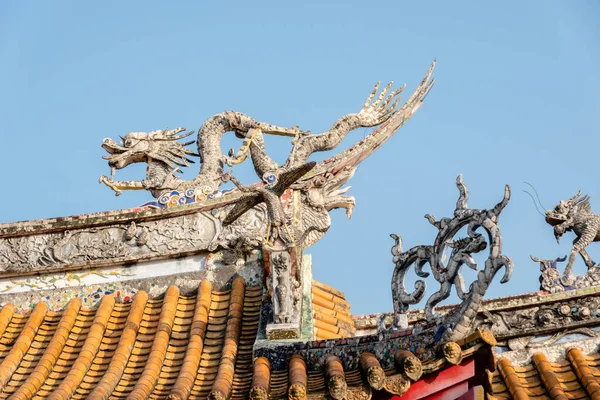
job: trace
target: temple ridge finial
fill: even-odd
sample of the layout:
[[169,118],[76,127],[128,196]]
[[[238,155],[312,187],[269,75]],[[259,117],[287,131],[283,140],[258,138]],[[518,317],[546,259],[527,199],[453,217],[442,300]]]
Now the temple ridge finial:
[[[415,272],[421,278],[427,277],[431,274],[424,270],[425,265],[429,265],[434,278],[440,284],[440,288],[430,296],[426,303],[425,312],[428,323],[441,320],[444,327],[444,336],[446,340],[456,340],[462,335],[468,333],[481,300],[496,273],[504,266],[505,270],[501,283],[507,282],[512,274],[513,264],[509,257],[502,255],[502,241],[497,221],[498,216],[510,198],[510,187],[506,185],[503,200],[492,209],[471,209],[467,207],[468,190],[460,174],[456,181],[459,192],[459,196],[453,218],[443,218],[438,221],[430,213],[425,216],[439,231],[433,245],[420,245],[403,252],[401,248],[401,237],[392,235],[396,242],[392,248],[393,260],[396,266],[392,278],[392,296],[394,304],[394,320],[391,329],[399,329],[406,328],[408,323],[407,314],[410,305],[414,305],[423,299],[426,287],[424,281],[417,279],[413,293],[407,292],[404,283],[405,277],[410,267],[414,265]],[[474,270],[480,269],[472,256],[489,247],[489,255],[482,270],[478,273],[478,277],[467,289],[461,271],[463,264]],[[458,296],[463,301],[455,310],[442,317],[435,313],[435,306],[448,297],[452,286],[455,286]],[[452,239],[463,227],[467,227],[467,237],[455,240]],[[446,248],[452,248],[448,261],[443,260]],[[487,235],[477,232],[480,227]],[[385,328],[380,325],[380,331],[385,332]],[[488,236],[491,242],[485,241]]]

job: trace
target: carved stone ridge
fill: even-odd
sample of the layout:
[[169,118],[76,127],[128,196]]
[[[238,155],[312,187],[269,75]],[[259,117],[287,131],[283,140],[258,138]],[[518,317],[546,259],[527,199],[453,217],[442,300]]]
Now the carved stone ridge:
[[161,219],[144,219],[132,220],[126,224],[106,224],[82,228],[75,226],[71,229],[44,233],[0,238],[0,277],[41,273],[107,266],[186,255],[215,250],[219,248],[238,248],[247,249],[261,244],[265,233],[265,208],[259,206],[248,212],[234,224],[223,228],[221,221],[227,211],[223,208],[207,212],[185,213],[172,213]]
[[539,335],[600,324],[600,298],[596,292],[592,294],[581,294],[557,299],[553,298],[543,301],[545,296],[541,296],[538,301],[525,305],[484,310],[476,317],[475,326],[489,328],[497,338],[502,339],[533,335]]
[[558,264],[565,261],[568,257],[557,258],[553,260],[546,260],[531,256],[532,260],[540,263],[540,289],[552,293],[556,293],[590,287],[600,286],[600,266],[593,266],[588,269],[584,275],[561,275],[558,269]]

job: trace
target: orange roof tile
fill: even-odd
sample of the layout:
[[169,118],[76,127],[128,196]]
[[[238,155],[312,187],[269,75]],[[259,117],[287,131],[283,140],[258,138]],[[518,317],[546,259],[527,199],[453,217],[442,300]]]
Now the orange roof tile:
[[[412,382],[453,362],[446,353],[424,365],[408,350],[398,350],[385,370],[375,354],[359,351],[360,362],[349,367],[347,359],[331,354],[326,356],[322,365],[317,367],[309,353],[302,355],[294,346],[282,365],[279,360],[259,357],[254,360],[253,347],[256,341],[263,298],[263,287],[246,287],[244,280],[238,276],[232,282],[230,290],[217,291],[206,281],[201,282],[196,295],[182,296],[177,287],[171,285],[163,298],[149,299],[147,293],[140,290],[131,303],[117,303],[112,295],[104,296],[97,309],[82,308],[80,299],[72,300],[62,312],[51,312],[41,303],[27,316],[15,313],[14,307],[6,306],[0,310],[0,381],[3,385],[0,399],[10,397],[23,400],[35,398],[104,400],[109,399],[214,399],[223,400],[283,398],[301,399],[330,398],[338,400],[354,398],[369,399],[374,389],[400,395],[408,390]],[[480,346],[490,346],[479,335],[462,347],[456,343],[447,346],[457,358],[472,357]],[[335,311],[335,304],[345,304],[337,292],[330,300],[332,307],[329,311]],[[590,372],[583,365],[578,367],[582,377],[591,381]],[[565,377],[554,371],[561,385]],[[577,353],[573,352],[571,357],[581,363]],[[589,390],[595,390],[593,383],[588,383]],[[320,291],[315,297],[324,298]],[[327,343],[313,342],[319,346]]]
[[184,400],[189,396],[198,368],[203,350],[203,346],[208,324],[211,301],[212,284],[207,281],[202,281],[198,290],[198,294],[196,300],[196,305],[190,331],[189,342],[182,365],[180,372],[174,385],[170,392],[169,399],[178,400]]
[[356,331],[350,310],[350,306],[346,300],[344,294],[340,291],[314,280],[312,282],[312,300],[313,314],[314,336],[317,340],[349,337],[353,337]]
[[580,350],[576,348],[573,348],[567,351],[567,356],[573,366],[577,376],[582,383],[587,393],[592,400],[600,400],[600,385],[593,371],[591,366],[587,364],[586,358]]
[[178,287],[170,287],[163,299],[149,299],[145,291],[138,292],[131,303],[118,304],[113,296],[105,296],[97,309],[83,308],[79,299],[72,300],[62,312],[49,312],[44,303],[39,303],[28,316],[16,314],[14,306],[6,305],[0,311],[0,381],[3,385],[0,398],[12,397],[18,399],[46,397],[54,399],[85,398],[95,399],[122,398],[140,399],[169,397],[175,399],[207,397],[212,390],[218,394],[220,389],[229,398],[247,398],[252,380],[252,347],[256,339],[262,294],[262,287],[246,288],[242,278],[233,280],[232,290],[213,291],[209,282],[202,281],[198,296],[180,296]]
[[258,357],[254,363],[252,387],[250,394],[250,399],[256,400],[261,399],[266,399],[270,398],[271,365],[266,357]]
[[540,352],[533,354],[530,365],[515,366],[506,358],[501,358],[497,363],[497,370],[493,373],[489,372],[488,389],[493,397],[499,399],[517,399],[521,400],[528,399],[600,399],[600,373],[598,369],[600,365],[600,355],[585,356],[577,347],[566,350],[566,359],[558,362],[550,362],[544,354]]

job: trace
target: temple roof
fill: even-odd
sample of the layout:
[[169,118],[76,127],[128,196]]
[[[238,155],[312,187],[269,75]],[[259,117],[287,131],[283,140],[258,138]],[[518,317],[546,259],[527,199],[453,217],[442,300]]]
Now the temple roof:
[[[117,398],[136,399],[338,399],[454,399],[481,398],[484,385],[490,398],[555,399],[600,398],[598,345],[600,341],[600,268],[580,249],[589,272],[584,276],[571,276],[576,244],[562,277],[556,266],[567,258],[532,259],[540,264],[540,292],[482,301],[497,274],[501,283],[509,282],[515,265],[503,251],[498,219],[512,197],[509,184],[487,208],[475,209],[468,206],[469,191],[461,175],[456,178],[458,197],[453,214],[438,219],[429,213],[424,216],[437,231],[434,241],[404,249],[401,235],[392,234],[392,313],[353,317],[343,292],[312,279],[312,259],[305,251],[331,228],[331,210],[344,209],[349,218],[356,202],[344,186],[353,176],[358,164],[380,147],[417,111],[432,85],[433,64],[419,86],[398,110],[398,90],[376,86],[359,112],[345,115],[322,134],[271,125],[234,111],[212,115],[198,131],[198,153],[186,148],[195,141],[179,142],[193,134],[182,128],[127,133],[120,144],[111,139],[103,140],[111,173],[99,180],[119,195],[124,190],[148,190],[157,199],[134,209],[0,225],[0,398],[99,399]],[[590,211],[589,198],[580,192],[545,215],[557,238],[579,226],[597,228],[598,216]],[[335,149],[352,129],[377,126],[373,132],[351,147],[317,163],[308,159],[315,152]],[[291,137],[292,151],[282,166],[267,155],[264,143],[266,133]],[[243,163],[249,156],[259,181],[247,187],[223,167]],[[116,171],[134,163],[147,163],[145,180],[114,180]],[[187,156],[200,156],[202,167],[192,182],[179,179],[175,174],[192,161]],[[220,139],[228,131],[243,139],[239,151],[221,154]],[[461,272],[465,267],[479,272],[469,284]],[[441,305],[454,291],[461,302],[455,305]],[[238,189],[220,188],[230,180]],[[406,277],[413,272],[425,281]],[[423,303],[423,310],[411,308]]]
[[[244,279],[238,276],[231,281],[229,290],[215,290],[207,280],[201,282],[196,294],[182,295],[178,287],[170,286],[162,298],[153,299],[143,290],[125,301],[116,293],[103,296],[96,308],[83,307],[80,299],[75,298],[61,311],[49,311],[45,302],[40,302],[27,314],[18,314],[13,305],[5,305],[0,311],[0,374],[1,396],[22,399],[45,397],[56,399],[80,398],[105,399],[109,397],[139,399],[168,397],[172,399],[199,398],[265,398],[260,396],[269,393],[275,398],[319,398],[330,396],[334,398],[370,398],[373,391],[402,395],[423,375],[431,375],[453,365],[463,364],[491,344],[489,335],[477,333],[461,343],[451,343],[435,357],[422,361],[408,350],[398,349],[391,356],[395,361],[393,365],[386,364],[382,354],[366,351],[357,346],[357,360],[345,359],[329,354],[321,367],[303,351],[297,350],[283,363],[274,365],[264,356],[253,358],[253,347],[261,341],[259,324],[263,294],[263,286],[246,286]],[[315,322],[323,320],[337,306],[346,304],[342,293],[317,282],[313,290],[314,304],[322,303],[322,310],[315,313]],[[350,336],[351,332],[342,330],[337,339],[299,343],[299,348],[325,348],[345,347],[343,335]],[[340,311],[337,321],[349,323],[346,309]],[[294,344],[288,340],[279,344],[285,347]],[[329,304],[323,299],[330,293]]]

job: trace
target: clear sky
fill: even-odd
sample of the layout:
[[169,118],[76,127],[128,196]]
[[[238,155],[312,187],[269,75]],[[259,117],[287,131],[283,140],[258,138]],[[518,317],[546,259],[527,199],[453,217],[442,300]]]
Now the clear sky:
[[[592,197],[592,208],[600,213],[599,157],[600,151],[600,4],[597,0],[472,2],[454,1],[403,2],[399,1],[304,1],[241,2],[73,1],[38,2],[4,1],[0,3],[0,148],[1,188],[0,222],[62,216],[136,206],[152,199],[149,193],[126,192],[119,197],[98,182],[98,176],[110,173],[100,145],[104,137],[116,138],[130,131],[145,131],[182,126],[195,130],[209,117],[224,110],[237,110],[262,121],[320,132],[345,113],[358,112],[376,80],[407,83],[407,95],[418,84],[433,59],[437,57],[436,84],[420,110],[389,142],[361,165],[350,183],[358,204],[349,222],[342,211],[333,211],[333,225],[326,237],[307,251],[313,255],[314,277],[345,292],[355,314],[391,311],[391,232],[403,236],[405,248],[433,242],[436,231],[422,215],[451,216],[457,197],[455,178],[461,172],[471,193],[470,206],[487,209],[502,198],[504,184],[511,184],[514,196],[500,218],[505,253],[515,260],[513,280],[501,286],[496,278],[487,298],[534,291],[538,288],[539,267],[528,256],[551,258],[567,254],[574,234],[568,233],[559,244],[525,192],[524,180],[535,185],[546,209],[581,189]],[[288,158],[289,139],[269,140],[268,149],[279,162]],[[143,179],[145,165],[116,172],[118,179]],[[247,165],[233,170],[247,184],[258,179]],[[370,131],[361,129],[349,135],[342,145],[348,147]],[[589,247],[591,256],[600,262],[600,243]],[[223,150],[240,145],[230,136],[224,140]],[[199,171],[195,165],[184,177],[190,179]],[[577,273],[585,269],[581,260],[577,261]],[[437,286],[429,282],[429,294]]]

